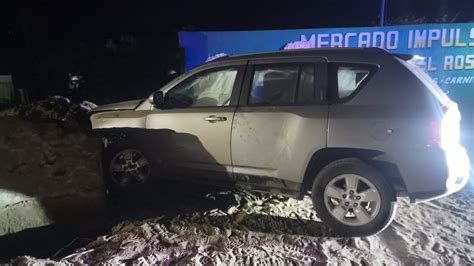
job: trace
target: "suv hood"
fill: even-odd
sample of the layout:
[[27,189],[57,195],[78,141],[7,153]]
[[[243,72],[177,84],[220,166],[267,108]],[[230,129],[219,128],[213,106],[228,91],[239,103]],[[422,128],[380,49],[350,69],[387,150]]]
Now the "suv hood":
[[134,110],[137,106],[143,102],[143,98],[139,100],[133,100],[116,103],[99,106],[91,110],[90,113],[91,114],[99,112],[108,111],[130,110]]

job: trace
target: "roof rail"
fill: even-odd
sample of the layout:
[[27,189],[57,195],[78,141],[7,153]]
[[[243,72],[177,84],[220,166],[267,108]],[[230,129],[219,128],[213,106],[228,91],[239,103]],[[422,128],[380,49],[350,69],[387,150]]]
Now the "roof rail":
[[418,56],[417,55],[409,54],[403,54],[397,53],[393,53],[393,55],[405,61],[408,61],[414,59],[414,58]]

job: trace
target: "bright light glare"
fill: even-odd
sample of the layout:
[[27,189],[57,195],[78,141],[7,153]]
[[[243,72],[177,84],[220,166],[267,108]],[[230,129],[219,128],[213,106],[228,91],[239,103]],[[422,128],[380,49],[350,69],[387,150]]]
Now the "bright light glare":
[[40,227],[52,224],[53,222],[48,216],[45,208],[38,199],[21,193],[0,188],[0,218],[0,236],[3,235],[20,231],[29,228],[33,228]]
[[460,126],[461,116],[457,104],[454,102],[449,102],[447,105],[443,107],[445,111],[441,124],[441,142],[440,144],[441,148],[445,150],[446,154],[447,163],[449,170],[449,177],[446,184],[447,188],[453,191],[457,191],[464,187],[468,181],[471,173],[470,161],[465,148],[460,145]]
[[472,157],[469,157],[469,175],[468,177],[469,181],[467,181],[471,184],[469,184],[474,190],[474,171],[472,162],[473,150],[469,150],[471,151],[467,152],[468,156],[470,155]]
[[469,181],[471,186],[474,187],[474,177],[473,179],[474,175],[474,171],[471,166]]
[[406,62],[408,62],[416,65],[419,66],[423,65],[425,61],[425,58],[423,57],[418,55],[414,55],[411,59]]
[[[457,147],[451,147],[447,152],[447,162],[449,169],[449,173],[450,177],[446,184],[448,188],[457,187],[462,188],[467,182],[469,178],[470,170],[470,165],[469,158],[466,151],[462,146],[458,145]],[[457,183],[458,181],[458,177],[464,178],[461,183]]]
[[459,145],[460,141],[460,124],[461,116],[458,108],[456,103],[450,102],[447,107],[447,110],[442,119],[441,124],[441,147],[446,150],[450,149],[451,147],[455,147]]

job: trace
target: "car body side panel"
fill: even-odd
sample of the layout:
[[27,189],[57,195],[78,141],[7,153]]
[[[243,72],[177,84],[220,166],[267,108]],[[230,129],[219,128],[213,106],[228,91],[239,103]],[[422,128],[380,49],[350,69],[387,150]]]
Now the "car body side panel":
[[[443,154],[432,147],[428,147],[429,130],[431,121],[440,119],[440,115],[436,111],[436,102],[421,82],[392,56],[386,56],[382,55],[367,58],[368,61],[378,63],[382,66],[360,92],[347,102],[331,105],[329,111],[328,136],[328,148],[356,148],[383,151],[383,157],[373,159],[391,163],[397,166],[409,194],[425,191],[443,190],[447,176],[447,169]],[[366,63],[363,59],[359,63]]]
[[309,105],[267,106],[247,105],[248,97],[253,77],[253,65],[264,64],[313,64],[316,68],[315,76],[316,84],[324,98],[327,88],[327,76],[326,57],[309,57],[279,58],[265,58],[249,61],[237,110],[234,119],[231,142],[232,152],[232,158],[234,175],[238,184],[252,189],[283,193],[292,196],[299,196],[306,168],[313,154],[318,150],[326,147],[328,105],[322,98],[320,102]]
[[[193,108],[162,110],[152,110],[148,116],[146,128],[150,132],[156,132],[156,139],[151,135],[150,142],[161,141],[161,147],[156,148],[165,150],[159,154],[161,160],[170,167],[196,169],[225,172],[226,171],[231,172],[230,140],[232,120],[234,113],[235,107],[219,107],[217,108]],[[222,121],[211,123],[204,119],[212,115],[226,118],[226,121]],[[161,132],[167,132],[165,137]]]
[[383,156],[375,159],[396,165],[406,188],[408,194],[428,190],[440,190],[444,187],[447,175],[446,161],[442,152],[436,148],[427,146],[428,138],[429,118],[424,119],[411,115],[419,110],[406,106],[403,112],[388,108],[363,107],[331,106],[330,111],[328,142],[328,148],[350,148],[383,151]]
[[301,105],[297,104],[282,106],[248,105],[248,98],[253,77],[253,65],[282,64],[314,64],[316,69],[315,74],[316,85],[325,97],[327,86],[327,75],[326,58],[318,56],[309,56],[307,57],[279,58],[264,58],[249,61],[239,102],[232,127],[232,161],[234,168],[234,175],[238,184],[252,189],[283,193],[288,195],[299,196],[306,168],[313,154],[318,150],[326,147],[327,122],[328,108],[327,103],[322,99],[310,105]]
[[106,111],[100,112],[93,114],[90,118],[93,130],[102,129],[109,129],[118,128],[116,129],[125,128],[145,128],[146,124],[146,117],[149,111],[121,110],[123,111]]
[[239,107],[235,115],[232,133],[232,158],[237,181],[245,182],[245,176],[264,176],[300,184],[302,182],[306,167],[313,153],[318,150],[326,147],[327,117],[327,105],[316,105],[312,106],[287,106],[273,107],[255,106]]
[[[230,145],[232,123],[247,61],[243,60],[237,62],[209,64],[195,69],[164,86],[161,90],[166,94],[190,78],[208,70],[231,67],[239,69],[234,83],[229,105],[210,107],[194,107],[163,109],[152,107],[146,121],[146,127],[150,139],[150,143],[154,143],[156,147],[156,160],[162,162],[162,167],[169,170],[173,173],[181,174],[190,178],[204,177],[214,179],[221,179],[231,180],[232,168]],[[208,119],[223,119],[220,121],[212,121]],[[156,145],[157,141],[161,144]]]
[[140,100],[133,100],[121,102],[99,106],[93,109],[91,112],[94,113],[105,111],[111,111],[116,110],[114,111],[123,110],[133,110],[138,106],[145,101],[142,99]]

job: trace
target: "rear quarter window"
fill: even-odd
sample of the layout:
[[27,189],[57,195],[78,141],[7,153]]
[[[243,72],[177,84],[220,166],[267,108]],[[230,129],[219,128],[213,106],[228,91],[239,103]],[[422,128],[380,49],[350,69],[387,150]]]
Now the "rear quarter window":
[[335,63],[330,63],[330,80],[332,81],[333,93],[332,97],[336,100],[342,100],[350,97],[365,85],[369,80],[377,68],[377,66],[366,64],[357,64]]

